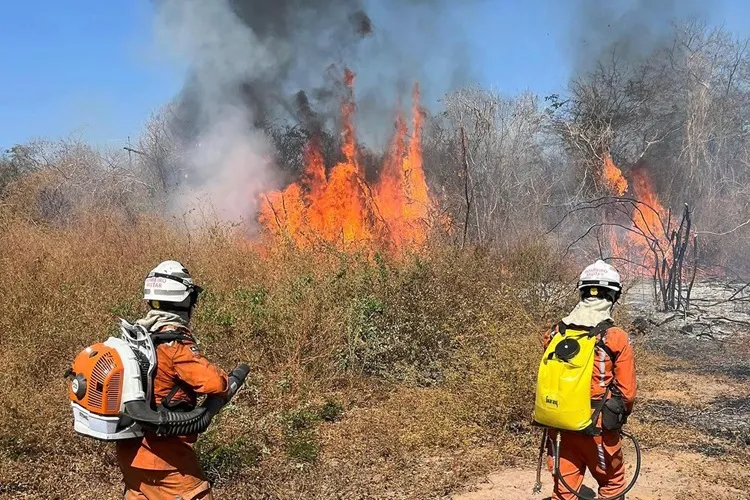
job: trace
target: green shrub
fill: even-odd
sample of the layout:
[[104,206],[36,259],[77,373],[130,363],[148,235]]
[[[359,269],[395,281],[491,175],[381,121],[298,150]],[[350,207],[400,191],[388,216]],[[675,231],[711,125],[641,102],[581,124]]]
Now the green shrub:
[[210,437],[204,435],[195,446],[201,464],[210,481],[215,482],[224,481],[230,479],[246,467],[257,465],[261,457],[261,448],[246,438],[242,437],[230,443],[214,443]]
[[288,437],[287,444],[287,452],[288,456],[299,463],[313,463],[317,460],[319,452],[319,446],[313,433],[309,432],[305,432],[301,433],[297,433],[292,436]]
[[344,407],[335,401],[329,400],[323,404],[318,413],[319,413],[321,419],[327,422],[335,422],[339,420],[342,415],[344,411]]
[[313,409],[309,408],[301,408],[284,413],[282,416],[287,453],[290,458],[300,463],[310,463],[315,462],[318,456],[319,448],[315,433],[316,426],[320,419],[320,414]]

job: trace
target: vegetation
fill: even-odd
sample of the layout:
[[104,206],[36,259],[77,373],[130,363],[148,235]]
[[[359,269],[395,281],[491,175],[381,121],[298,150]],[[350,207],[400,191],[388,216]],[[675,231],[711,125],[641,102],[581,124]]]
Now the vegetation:
[[[13,202],[0,211],[0,271],[4,289],[0,301],[0,385],[4,404],[0,410],[0,481],[6,490],[37,496],[69,495],[94,488],[104,497],[117,497],[119,480],[111,446],[74,436],[63,373],[73,358],[83,348],[114,332],[118,315],[134,320],[145,311],[139,297],[145,272],[166,257],[181,259],[206,289],[193,322],[206,355],[228,369],[241,360],[253,367],[249,383],[197,444],[208,474],[225,490],[265,496],[281,491],[302,496],[340,489],[395,488],[405,492],[434,491],[454,483],[489,457],[512,451],[514,457],[525,444],[540,330],[562,304],[540,294],[551,272],[561,280],[572,277],[537,244],[515,247],[511,258],[499,252],[460,251],[440,245],[400,257],[315,253],[252,244],[230,227],[219,225],[189,230],[143,214],[77,212],[63,225],[36,222],[23,205]],[[453,457],[471,455],[457,471],[458,476],[423,485],[409,484],[406,474],[399,485],[378,485],[377,478],[403,467],[417,471],[424,456]],[[15,186],[14,194],[34,192],[34,176]]]
[[[248,384],[196,446],[209,476],[229,498],[438,496],[482,472],[532,457],[537,449],[528,422],[542,330],[572,304],[573,260],[542,235],[578,203],[602,195],[595,173],[606,151],[624,168],[645,160],[666,206],[696,205],[695,227],[711,227],[713,236],[706,256],[719,264],[747,265],[741,238],[747,238],[749,156],[743,115],[749,103],[750,60],[741,44],[696,25],[674,33],[676,48],[621,67],[617,59],[572,83],[568,96],[504,96],[482,89],[463,89],[446,96],[444,112],[431,116],[422,141],[429,182],[454,226],[448,235],[435,232],[424,248],[399,255],[300,250],[248,234],[246,225],[223,223],[198,209],[185,217],[172,216],[164,202],[186,174],[178,145],[170,135],[166,111],[151,121],[134,156],[69,141],[13,146],[0,161],[0,496],[118,498],[121,490],[112,446],[75,436],[63,373],[79,350],[116,332],[116,318],[135,319],[145,312],[140,296],[144,274],[162,259],[180,259],[205,288],[193,325],[206,355],[228,370],[240,360],[252,368]],[[267,131],[275,145],[280,166],[292,176],[299,174],[307,131],[276,124]],[[561,234],[566,244],[594,220],[578,214]],[[336,161],[335,135],[323,137],[326,162]],[[581,244],[569,250],[586,259],[602,250]],[[375,155],[362,146],[361,155],[376,166]]]
[[[562,92],[544,97],[530,93],[509,96],[481,87],[455,89],[427,116],[422,136],[425,169],[430,186],[452,223],[452,244],[502,246],[549,231],[565,216],[570,216],[553,233],[565,246],[576,241],[571,250],[589,258],[612,255],[592,234],[578,241],[586,229],[602,220],[604,210],[576,210],[582,203],[612,195],[600,175],[608,154],[632,184],[624,196],[632,197],[635,171],[643,171],[652,182],[655,198],[677,219],[686,202],[693,212],[693,228],[699,236],[701,266],[731,266],[744,276],[748,270],[742,243],[748,238],[750,157],[746,111],[750,105],[750,57],[746,42],[723,29],[692,22],[678,24],[649,52],[636,56],[615,45],[604,51],[588,71],[576,75]],[[7,190],[12,180],[30,174],[46,185],[26,209],[45,221],[63,221],[83,202],[97,204],[99,210],[124,209],[132,216],[144,209],[166,212],[165,201],[191,179],[205,177],[198,164],[185,157],[193,144],[184,144],[171,127],[176,119],[175,105],[169,105],[153,116],[132,150],[94,148],[78,141],[40,142],[12,146],[0,159],[0,190]],[[274,170],[286,181],[298,179],[304,164],[304,145],[314,136],[328,168],[340,160],[340,136],[322,127],[269,119],[257,132],[267,139],[262,148],[273,152]],[[368,179],[382,162],[382,153],[358,144],[358,156]],[[237,209],[252,219],[257,186],[245,186],[247,206]],[[210,206],[190,206],[199,219],[211,213]],[[623,220],[606,220],[608,226]]]

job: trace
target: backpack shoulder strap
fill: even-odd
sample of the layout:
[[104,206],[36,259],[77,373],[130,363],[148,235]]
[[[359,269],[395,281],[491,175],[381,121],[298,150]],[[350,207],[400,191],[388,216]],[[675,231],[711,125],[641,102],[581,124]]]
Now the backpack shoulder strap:
[[601,322],[589,330],[588,337],[594,337],[599,336],[614,325],[614,322],[610,319],[606,319]]
[[151,334],[151,338],[154,345],[156,347],[161,344],[172,342],[174,341],[192,343],[196,343],[192,335],[182,330],[176,329],[171,329],[166,331]]
[[565,327],[564,323],[560,322],[551,326],[548,331],[549,336],[550,340],[554,338],[556,334],[560,334],[564,335],[565,331]]
[[186,401],[179,401],[175,404],[172,400],[181,389],[186,393],[189,394],[194,390],[189,385],[180,379],[176,379],[175,384],[167,396],[163,397],[160,403],[161,406],[169,410],[175,410],[181,407],[186,408],[190,410],[195,408]]
[[589,337],[597,337],[596,346],[600,348],[609,356],[613,363],[616,361],[617,355],[605,344],[603,336],[606,332],[606,331],[614,326],[614,322],[610,319],[608,319],[603,321],[590,330]]
[[560,321],[556,326],[556,331],[554,326],[552,332],[554,333],[551,335],[555,335],[557,333],[562,334],[560,335],[565,335],[567,327],[567,325],[562,321]]
[[[155,348],[160,345],[172,342],[188,343],[192,344],[196,343],[194,337],[187,331],[181,328],[167,327],[159,331],[150,335]],[[180,401],[176,403],[172,401],[181,388],[185,393],[189,393],[192,389],[189,385],[185,383],[180,379],[176,379],[174,385],[168,395],[162,398],[160,405],[164,408],[171,411],[180,409],[182,407],[186,406],[184,401]]]

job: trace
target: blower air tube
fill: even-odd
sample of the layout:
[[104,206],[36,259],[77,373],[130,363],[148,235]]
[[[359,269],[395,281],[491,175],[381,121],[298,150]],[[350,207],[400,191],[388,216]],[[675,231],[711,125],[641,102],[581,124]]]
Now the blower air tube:
[[240,364],[229,373],[229,390],[227,396],[208,396],[201,406],[187,412],[170,411],[162,408],[156,411],[152,410],[149,404],[144,401],[133,401],[125,403],[123,414],[137,422],[144,428],[155,433],[160,436],[182,436],[198,434],[204,432],[210,424],[212,419],[232,398],[244,382],[249,373],[249,367],[245,364]]

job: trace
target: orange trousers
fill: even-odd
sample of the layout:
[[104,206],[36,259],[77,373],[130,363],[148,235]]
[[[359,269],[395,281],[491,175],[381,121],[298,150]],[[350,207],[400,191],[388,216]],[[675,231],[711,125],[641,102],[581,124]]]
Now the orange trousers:
[[123,469],[125,486],[124,500],[209,500],[213,498],[210,484],[200,473],[196,475],[177,471],[168,471],[128,468],[127,472]]
[[[598,496],[607,498],[614,497],[625,489],[626,485],[625,470],[623,460],[621,437],[617,432],[605,431],[600,436],[588,436],[580,433],[568,432],[561,432],[560,453],[560,473],[568,485],[577,492],[581,487],[586,469],[588,469],[599,485]],[[555,477],[553,500],[577,500],[576,496],[569,492],[567,488]],[[548,468],[551,473],[553,469],[553,458],[548,456]],[[551,434],[553,441],[555,436]]]

